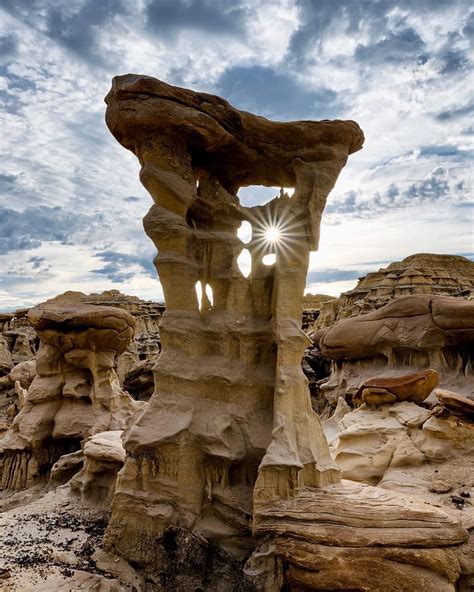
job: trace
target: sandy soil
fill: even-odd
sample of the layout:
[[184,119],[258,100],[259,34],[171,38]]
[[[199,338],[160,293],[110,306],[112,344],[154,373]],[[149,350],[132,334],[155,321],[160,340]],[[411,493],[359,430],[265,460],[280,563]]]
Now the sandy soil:
[[[105,552],[100,546],[108,518],[107,511],[83,506],[70,495],[69,486],[65,485],[37,499],[41,493],[32,494],[33,501],[25,500],[26,504],[7,510],[0,515],[0,592],[71,592],[75,591],[102,592],[142,592],[143,583],[138,575],[123,559]],[[8,500],[4,505],[13,505],[20,501],[21,495],[17,494],[16,498]]]

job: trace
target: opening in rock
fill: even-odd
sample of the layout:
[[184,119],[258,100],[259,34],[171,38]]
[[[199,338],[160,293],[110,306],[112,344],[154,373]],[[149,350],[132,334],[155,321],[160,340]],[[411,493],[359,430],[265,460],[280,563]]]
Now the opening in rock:
[[251,255],[248,249],[243,249],[237,259],[237,264],[243,276],[247,278],[250,275],[251,271],[252,260]]
[[201,312],[202,309],[202,302],[203,290],[202,286],[201,281],[197,281],[195,285],[196,292],[198,301],[198,307]]
[[213,294],[213,290],[211,286],[208,284],[206,284],[205,288],[205,292],[209,301],[210,305],[213,306],[214,304]]
[[238,196],[241,204],[246,207],[265,204],[281,194],[281,189],[291,197],[294,192],[294,188],[288,187],[282,187],[284,188],[276,187],[254,186],[249,186],[245,187],[241,187],[238,192]]
[[244,244],[248,244],[250,241],[252,237],[252,228],[251,224],[247,221],[243,221],[240,226],[237,230],[237,236]]
[[270,253],[265,255],[264,255],[262,259],[262,263],[267,266],[273,265],[276,261],[276,254],[274,253]]

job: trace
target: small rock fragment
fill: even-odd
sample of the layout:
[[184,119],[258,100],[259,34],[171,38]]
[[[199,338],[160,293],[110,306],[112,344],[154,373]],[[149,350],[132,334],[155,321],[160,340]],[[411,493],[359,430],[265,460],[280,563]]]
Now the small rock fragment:
[[451,485],[445,481],[438,479],[436,480],[435,480],[430,484],[429,491],[435,493],[441,494],[450,492],[453,489]]

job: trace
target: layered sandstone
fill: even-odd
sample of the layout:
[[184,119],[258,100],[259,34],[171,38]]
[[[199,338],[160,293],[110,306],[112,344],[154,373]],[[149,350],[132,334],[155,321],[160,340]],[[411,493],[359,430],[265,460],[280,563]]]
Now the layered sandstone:
[[338,320],[356,316],[376,310],[386,304],[394,298],[416,294],[427,294],[465,298],[472,298],[474,291],[474,262],[462,256],[422,253],[409,256],[399,262],[394,262],[387,267],[368,274],[360,279],[354,289],[344,293],[335,301],[331,301],[323,304],[320,314],[314,325],[315,331],[329,326]]
[[78,449],[80,440],[88,436],[102,431],[123,429],[127,421],[139,405],[121,388],[114,368],[116,357],[126,349],[132,338],[135,326],[133,317],[124,311],[116,308],[93,306],[79,303],[75,297],[62,296],[37,306],[29,311],[29,319],[41,341],[36,362],[36,374],[28,390],[24,405],[0,444],[3,455],[2,488],[18,490],[42,478],[47,478],[51,466],[61,455]]
[[[346,589],[365,586],[360,560],[371,570],[372,582],[383,581],[389,590],[406,589],[415,582],[427,591],[452,591],[462,569],[454,554],[469,536],[456,519],[411,497],[395,496],[377,488],[340,482],[339,472],[331,458],[319,417],[313,412],[300,361],[308,341],[299,324],[310,249],[317,249],[320,220],[326,198],[349,154],[362,147],[362,134],[356,123],[340,121],[277,123],[237,110],[220,98],[170,86],[150,77],[129,75],[116,78],[107,97],[107,125],[118,141],[137,156],[141,166],[140,178],[155,202],[145,219],[145,230],[159,250],[155,260],[167,306],[160,325],[163,349],[155,369],[155,394],[124,432],[125,464],[118,477],[106,539],[107,546],[146,570],[168,577],[175,574],[171,559],[182,541],[194,541],[191,553],[203,558],[182,572],[187,581],[206,590],[215,589],[195,574],[215,572],[199,547],[210,544],[231,555],[219,584],[226,590],[280,590],[282,582],[297,590]],[[265,205],[245,208],[236,197],[240,186],[258,184],[296,188],[292,198],[284,192]],[[248,249],[252,263],[249,275],[240,272],[238,262],[243,249]],[[252,236],[246,245],[237,238],[237,231],[243,221],[251,224]],[[268,240],[267,230],[277,227],[281,240]],[[244,574],[229,573],[247,558]],[[263,260],[271,253],[273,262]]]
[[[221,540],[223,528],[228,547],[248,549],[253,497],[286,496],[306,484],[319,485],[336,481],[339,474],[330,459],[317,416],[312,411],[300,362],[307,340],[300,328],[301,303],[310,249],[317,247],[320,219],[326,198],[349,154],[361,147],[362,133],[354,122],[312,122],[276,123],[236,110],[219,98],[173,87],[151,78],[132,75],[116,78],[107,99],[107,124],[117,139],[136,154],[142,166],[140,176],[155,202],[145,219],[145,229],[159,250],[156,262],[167,306],[160,327],[163,350],[155,370],[156,391],[149,404],[126,433],[127,460],[119,479],[108,536],[112,546],[144,563],[153,559],[138,543],[144,534],[159,537],[168,524],[178,523]],[[253,184],[296,187],[293,197],[283,194],[264,206],[243,208],[236,195],[240,186]],[[265,226],[279,224],[285,237],[281,245],[264,241]],[[252,255],[252,269],[248,278],[240,273],[237,260],[244,246]],[[237,230],[244,220],[252,225],[252,239],[246,246],[237,237]],[[263,255],[274,252],[277,262],[269,266],[262,262]],[[153,524],[141,520],[153,507],[157,513]],[[201,304],[196,295],[197,281],[203,287]]]
[[353,396],[367,378],[389,375],[402,375],[431,368],[439,373],[439,385],[474,397],[474,382],[472,378],[474,331],[474,301],[461,298],[420,294],[397,297],[384,306],[370,313],[342,320],[314,335],[324,356],[332,360],[331,376],[322,388],[325,398],[334,403],[339,396]]

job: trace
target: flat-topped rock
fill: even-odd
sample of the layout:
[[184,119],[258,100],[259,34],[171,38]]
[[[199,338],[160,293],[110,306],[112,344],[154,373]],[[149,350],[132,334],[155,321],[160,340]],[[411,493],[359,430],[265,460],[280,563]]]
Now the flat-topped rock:
[[397,297],[381,308],[363,315],[340,320],[328,328],[318,332],[315,337],[323,355],[334,361],[330,378],[322,388],[324,395],[330,400],[335,402],[339,396],[354,395],[367,379],[386,375],[401,376],[418,371],[431,369],[438,372],[440,387],[459,391],[465,394],[474,393],[474,382],[472,378],[472,344],[474,340],[474,300],[424,294]]
[[[121,388],[115,369],[116,359],[128,346],[134,334],[135,321],[132,315],[121,309],[84,304],[75,292],[45,302],[30,310],[28,314],[40,340],[36,363],[36,373],[28,389],[24,404],[2,441],[0,450],[4,458],[2,477],[2,488],[17,490],[46,478],[52,465],[63,455],[79,450],[81,440],[98,432],[123,429],[132,415],[141,405]],[[21,378],[17,383],[21,389]]]

